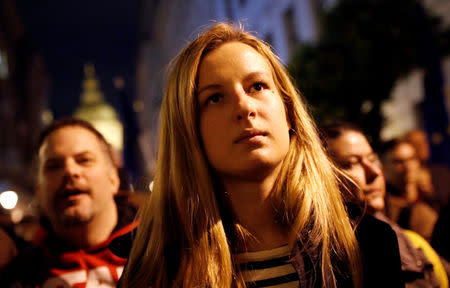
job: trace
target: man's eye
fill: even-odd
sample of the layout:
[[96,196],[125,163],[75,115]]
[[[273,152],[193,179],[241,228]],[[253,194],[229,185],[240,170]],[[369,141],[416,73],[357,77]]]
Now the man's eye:
[[91,162],[93,160],[90,158],[80,158],[76,161],[79,163],[83,164],[87,164]]
[[210,96],[206,99],[205,104],[206,105],[212,103],[217,103],[219,102],[221,97],[220,94],[214,94]]
[[57,162],[53,162],[45,164],[44,169],[44,170],[49,171],[59,169],[61,166],[61,164]]

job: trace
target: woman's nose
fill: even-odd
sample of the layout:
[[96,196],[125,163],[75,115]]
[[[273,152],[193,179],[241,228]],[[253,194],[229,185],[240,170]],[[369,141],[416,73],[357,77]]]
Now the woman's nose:
[[239,120],[255,118],[257,114],[256,105],[254,99],[249,95],[242,89],[235,89],[234,94],[233,100],[235,103],[235,119]]
[[366,182],[369,183],[370,183],[376,179],[382,172],[381,167],[380,167],[374,163],[364,163],[365,172],[366,178]]

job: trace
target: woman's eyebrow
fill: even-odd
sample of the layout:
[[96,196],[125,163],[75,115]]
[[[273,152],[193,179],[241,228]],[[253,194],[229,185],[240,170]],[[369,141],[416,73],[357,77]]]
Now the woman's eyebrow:
[[272,76],[271,73],[268,73],[264,71],[254,71],[256,72],[252,72],[245,76],[243,80],[245,81],[250,80],[255,78],[266,77],[270,77]]
[[217,84],[211,84],[204,86],[200,88],[199,89],[197,95],[199,95],[206,90],[211,89],[217,89],[221,87],[221,85]]
[[[243,81],[247,81],[253,79],[263,77],[268,77],[272,76],[271,73],[268,73],[264,71],[253,71],[255,72],[251,72],[244,77],[243,80]],[[222,87],[222,85],[218,84],[210,84],[199,88],[197,94],[198,95],[199,95],[206,90],[213,89],[217,89]]]

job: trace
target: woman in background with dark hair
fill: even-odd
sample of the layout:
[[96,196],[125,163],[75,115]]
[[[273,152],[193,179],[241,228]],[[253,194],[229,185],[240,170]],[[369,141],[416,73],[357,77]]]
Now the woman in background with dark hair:
[[[340,169],[354,182],[353,193],[361,202],[361,206],[367,206],[368,213],[389,224],[397,234],[402,262],[403,277],[406,283],[406,287],[448,287],[448,263],[444,260],[440,260],[438,255],[427,242],[427,241],[415,232],[403,229],[389,219],[384,215],[385,203],[386,185],[381,163],[377,155],[373,150],[367,139],[359,129],[349,124],[332,124],[321,128],[322,137],[328,153]],[[372,245],[377,245],[376,239]]]

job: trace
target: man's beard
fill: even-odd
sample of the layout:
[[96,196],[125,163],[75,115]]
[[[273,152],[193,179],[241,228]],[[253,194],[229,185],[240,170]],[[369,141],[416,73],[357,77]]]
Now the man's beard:
[[[71,211],[70,213],[67,211],[61,211],[60,216],[55,215],[59,218],[58,220],[62,226],[77,226],[84,225],[92,221],[94,217],[94,213],[81,213],[78,211]],[[81,211],[84,212],[86,211]]]
[[76,215],[72,216],[63,216],[60,221],[61,221],[61,224],[65,226],[78,226],[86,224],[92,221],[93,217],[92,215],[89,217],[84,217],[81,215]]

